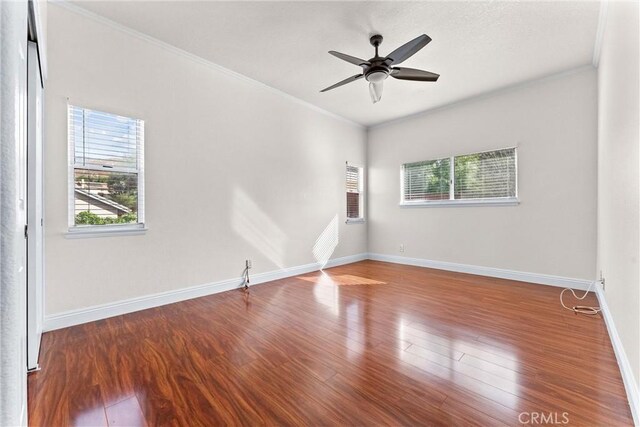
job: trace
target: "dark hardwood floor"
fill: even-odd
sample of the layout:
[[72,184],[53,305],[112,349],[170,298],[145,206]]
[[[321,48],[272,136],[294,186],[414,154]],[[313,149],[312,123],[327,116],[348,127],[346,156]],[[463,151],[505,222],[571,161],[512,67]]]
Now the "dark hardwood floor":
[[[49,426],[84,425],[170,425],[193,426],[238,425],[515,425],[536,420],[551,424],[619,426],[633,424],[617,364],[602,317],[577,316],[559,307],[559,288],[371,261],[366,261],[252,287],[248,300],[242,291],[232,291],[51,332],[44,335],[40,362],[43,370],[29,375],[29,424]],[[597,306],[596,296],[590,295],[585,303]]]

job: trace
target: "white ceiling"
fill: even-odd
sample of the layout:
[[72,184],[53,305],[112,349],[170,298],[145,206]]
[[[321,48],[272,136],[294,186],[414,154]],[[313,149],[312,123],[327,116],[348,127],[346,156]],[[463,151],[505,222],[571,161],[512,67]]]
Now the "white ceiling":
[[[78,2],[79,6],[251,78],[355,122],[369,126],[433,108],[496,89],[591,63],[595,44],[600,4],[595,1],[571,2],[556,1],[548,2],[483,1],[463,2],[402,2],[388,1],[366,2],[339,1],[333,2],[216,2],[167,1],[161,2],[124,1],[120,2]],[[383,55],[424,32],[434,40],[401,66],[424,69],[442,75],[437,83],[386,80],[382,102],[372,105],[366,81],[361,80],[325,93],[319,93],[321,89],[359,72],[360,68],[330,56],[327,51],[334,50],[367,59],[374,55],[368,37],[378,32],[385,37],[379,52]]]

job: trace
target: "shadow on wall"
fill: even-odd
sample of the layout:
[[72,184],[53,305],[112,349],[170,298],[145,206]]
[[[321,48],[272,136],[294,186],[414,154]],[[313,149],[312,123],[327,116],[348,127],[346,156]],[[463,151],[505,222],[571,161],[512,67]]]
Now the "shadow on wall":
[[233,192],[231,211],[231,221],[233,230],[279,268],[284,268],[284,251],[287,241],[287,237],[285,233],[243,190],[236,187]]
[[321,269],[324,268],[338,244],[339,240],[339,235],[338,216],[337,213],[317,239],[313,247],[312,252],[317,262],[321,264]]

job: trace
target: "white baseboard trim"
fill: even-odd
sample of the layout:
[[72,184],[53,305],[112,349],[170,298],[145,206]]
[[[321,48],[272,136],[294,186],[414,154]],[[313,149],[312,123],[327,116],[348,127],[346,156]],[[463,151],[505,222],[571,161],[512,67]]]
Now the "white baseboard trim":
[[[329,260],[323,268],[322,263],[313,263],[256,274],[251,277],[251,284],[255,285],[311,272],[326,268],[352,263],[368,259],[387,262],[445,270],[555,286],[586,290],[593,282],[586,280],[576,279],[478,266],[390,255],[371,253],[362,253]],[[235,278],[134,298],[50,315],[45,317],[43,331],[49,331],[151,308],[234,289],[242,286],[242,279]]]
[[525,272],[472,265],[462,264],[440,261],[436,261],[418,258],[372,253],[368,253],[369,259],[374,260],[416,266],[471,274],[506,279],[539,284],[561,287],[567,287],[582,290],[586,290],[592,285],[593,281],[583,279],[579,279]]
[[[142,310],[226,291],[239,288],[243,283],[240,278],[235,278],[150,295],[74,310],[46,316],[44,320],[44,331],[50,331]],[[312,263],[268,272],[260,273],[251,276],[251,286],[307,273],[323,269],[361,261],[367,259],[367,252],[328,260],[325,266],[321,263]]]
[[[448,262],[373,253],[362,253],[329,260],[324,266],[320,263],[312,263],[253,275],[251,284],[255,285],[333,267],[352,263],[369,259],[379,261],[430,268],[526,282],[561,287],[586,290],[594,283],[588,280],[570,278]],[[77,310],[73,310],[45,317],[44,331],[49,331],[151,308],[239,288],[243,280],[236,278],[120,301]],[[616,329],[601,286],[597,284],[595,288],[602,312],[620,369],[634,420],[635,426],[640,426],[640,399],[637,385],[629,362]]]
[[635,426],[640,426],[640,395],[629,360],[624,349],[616,328],[613,318],[607,304],[604,291],[598,283],[595,287],[597,296],[601,310],[620,370],[634,421]]
[[[532,273],[523,272],[471,265],[462,264],[382,254],[369,253],[367,258],[374,260],[458,272],[487,276],[546,285],[584,290],[589,289],[594,283],[593,281]],[[623,347],[607,304],[602,286],[598,282],[593,287],[597,296],[621,373],[635,425],[640,427],[640,396],[630,364]]]

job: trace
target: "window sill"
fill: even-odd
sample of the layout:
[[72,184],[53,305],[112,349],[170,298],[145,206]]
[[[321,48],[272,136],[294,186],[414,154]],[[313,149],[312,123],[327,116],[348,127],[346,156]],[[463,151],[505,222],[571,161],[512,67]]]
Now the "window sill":
[[360,224],[365,223],[365,219],[363,218],[349,218],[344,222],[347,224]]
[[473,206],[514,206],[520,203],[518,198],[501,198],[497,199],[493,199],[475,200],[471,199],[463,200],[443,200],[431,201],[401,202],[399,207],[450,207]]
[[144,235],[148,229],[143,223],[131,226],[99,226],[75,227],[69,228],[68,232],[64,236],[69,239],[91,238],[102,237],[131,236],[134,235]]

